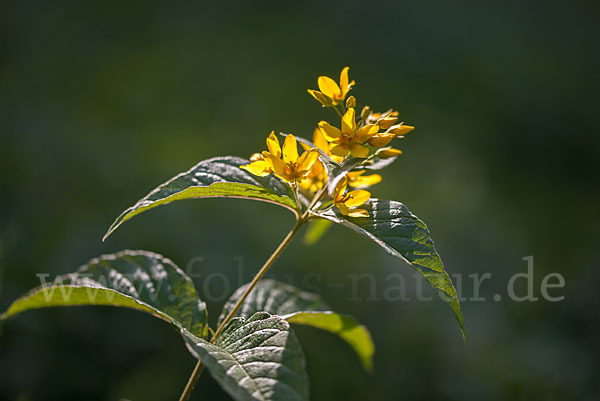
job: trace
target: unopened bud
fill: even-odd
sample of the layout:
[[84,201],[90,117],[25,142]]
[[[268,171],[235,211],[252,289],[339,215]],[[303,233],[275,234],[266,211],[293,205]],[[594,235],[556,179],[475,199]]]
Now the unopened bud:
[[366,106],[362,109],[360,117],[364,120],[366,121],[370,114],[371,110],[369,106]]
[[377,121],[377,125],[382,129],[387,129],[393,126],[398,121],[398,117],[385,117],[383,118],[382,118]]
[[383,149],[379,151],[376,153],[377,157],[382,158],[380,159],[385,159],[398,156],[402,154],[402,150],[391,148],[387,148],[389,149]]
[[399,125],[391,127],[388,132],[395,134],[397,136],[402,136],[412,131],[416,127],[407,125],[399,124]]
[[354,96],[350,96],[346,101],[346,108],[354,108],[356,105],[356,100]]

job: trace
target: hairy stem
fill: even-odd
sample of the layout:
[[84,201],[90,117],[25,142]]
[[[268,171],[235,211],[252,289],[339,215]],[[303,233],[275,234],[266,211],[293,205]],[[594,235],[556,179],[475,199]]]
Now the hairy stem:
[[[286,236],[258,272],[248,286],[248,287],[217,329],[212,338],[212,342],[214,343],[227,324],[235,315],[249,294],[256,285],[268,270],[277,258],[291,241],[300,228],[306,221],[305,219],[299,218],[294,227]],[[194,369],[179,400],[180,401],[187,401],[202,371],[203,366],[201,361],[199,360]]]

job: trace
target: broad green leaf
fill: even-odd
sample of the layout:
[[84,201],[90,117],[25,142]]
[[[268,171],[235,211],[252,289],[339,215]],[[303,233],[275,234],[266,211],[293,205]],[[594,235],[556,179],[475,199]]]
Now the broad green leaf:
[[307,245],[312,245],[319,241],[322,236],[327,232],[332,223],[331,221],[324,219],[312,219],[308,224],[308,226],[304,236],[304,243]]
[[258,177],[238,167],[250,161],[241,158],[226,156],[202,161],[189,170],[178,175],[154,189],[147,195],[120,214],[108,230],[103,239],[104,240],[110,235],[124,222],[149,209],[175,201],[196,198],[222,197],[252,199],[273,203],[287,208],[295,212],[296,204],[290,187],[274,176]]
[[[372,371],[372,357],[374,353],[374,346],[368,329],[350,316],[342,315],[332,312],[328,306],[319,295],[303,291],[293,286],[270,279],[262,279],[248,295],[236,315],[245,318],[261,311],[276,315],[282,316],[291,323],[307,325],[325,330],[338,335],[351,346],[358,355],[365,370]],[[237,290],[226,303],[219,318],[219,325],[227,315],[228,315],[247,288],[247,284]]]
[[439,255],[435,249],[430,233],[425,223],[409,211],[407,207],[399,202],[375,199],[371,199],[364,207],[370,214],[370,218],[353,218],[341,215],[336,209],[318,213],[317,215],[350,228],[370,238],[392,255],[405,260],[431,284],[438,292],[441,298],[449,305],[458,321],[464,338],[465,334],[463,319],[455,289],[449,276],[446,271]]
[[74,273],[62,276],[50,283],[34,289],[12,303],[6,312],[0,316],[2,320],[28,310],[56,306],[106,305],[130,308],[146,312],[173,324],[180,329],[184,328],[201,337],[205,337],[207,332],[207,312],[205,303],[200,301],[190,278],[170,260],[160,255],[151,252],[126,250],[115,254],[106,255],[93,259]]
[[286,321],[278,316],[273,316],[260,311],[249,318],[233,318],[223,332],[217,339],[215,345],[193,335],[186,330],[182,331],[186,344],[193,355],[202,361],[210,373],[223,388],[235,401],[301,401],[308,400],[308,377],[306,372],[304,355],[295,335]]
[[282,316],[286,320],[291,323],[306,325],[325,330],[337,335],[351,346],[357,354],[364,369],[368,372],[373,372],[373,363],[372,359],[375,351],[374,345],[368,329],[363,325],[359,324],[357,320],[350,316],[346,315],[342,315],[332,312],[327,311],[325,312],[298,312]]

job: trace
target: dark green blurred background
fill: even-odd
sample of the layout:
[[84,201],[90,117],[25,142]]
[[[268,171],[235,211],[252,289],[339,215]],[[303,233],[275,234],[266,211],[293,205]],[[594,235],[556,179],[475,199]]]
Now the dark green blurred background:
[[[261,149],[271,128],[309,137],[318,119],[334,118],[306,93],[321,73],[337,77],[343,65],[350,65],[358,102],[382,110],[394,106],[406,122],[418,127],[401,145],[406,154],[386,172],[384,182],[373,189],[376,197],[401,200],[428,223],[449,272],[462,274],[465,295],[471,297],[468,274],[492,273],[479,292],[487,301],[462,303],[470,345],[465,349],[451,312],[438,298],[433,302],[369,300],[369,283],[362,281],[355,301],[349,275],[368,272],[377,276],[376,296],[380,299],[389,286],[388,275],[399,272],[407,278],[410,297],[416,287],[409,267],[350,231],[335,227],[318,245],[308,248],[296,240],[277,263],[271,276],[319,291],[338,311],[354,314],[370,328],[377,348],[375,376],[366,376],[348,347],[334,336],[301,327],[297,331],[307,356],[312,400],[596,400],[600,398],[600,328],[598,292],[599,146],[598,120],[600,9],[595,1],[411,2],[165,2],[81,1],[2,1],[0,16],[0,310],[39,281],[36,273],[67,274],[94,256],[127,248],[152,250],[164,254],[184,268],[195,257],[205,258],[194,266],[197,289],[209,302],[213,322],[228,292],[250,278],[292,225],[292,215],[272,205],[234,200],[190,201],[157,209],[127,223],[104,244],[99,239],[117,214],[158,184],[203,159],[228,154],[244,156]],[[28,312],[4,324],[0,338],[0,400],[164,400],[177,398],[195,362],[177,334],[166,324],[136,311],[89,307]],[[508,278],[527,269],[522,257],[534,255],[536,296],[544,274],[560,272],[567,286],[551,293],[565,296],[564,302],[512,302],[505,297]],[[229,400],[207,373],[201,376],[193,400]],[[233,280],[228,289],[218,272]],[[499,303],[491,299],[495,293],[505,296]],[[516,287],[521,295],[526,289],[523,281]],[[245,267],[240,281],[238,261]]]

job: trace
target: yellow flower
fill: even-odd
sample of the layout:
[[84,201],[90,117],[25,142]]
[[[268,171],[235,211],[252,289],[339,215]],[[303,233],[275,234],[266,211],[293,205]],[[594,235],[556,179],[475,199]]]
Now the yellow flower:
[[355,108],[349,108],[342,118],[341,125],[341,129],[331,126],[328,122],[324,121],[319,122],[319,127],[324,136],[332,145],[330,150],[333,155],[343,157],[348,155],[349,153],[358,158],[366,158],[369,153],[369,148],[364,144],[379,131],[379,127],[375,124],[369,124],[359,128],[357,126],[355,118]]
[[355,81],[349,82],[348,73],[350,67],[345,67],[340,74],[340,81],[339,85],[332,79],[326,76],[320,76],[318,79],[318,86],[320,91],[308,89],[308,93],[310,94],[325,107],[337,106],[342,103],[350,90],[355,83]]
[[317,148],[313,148],[305,152],[300,156],[298,155],[297,142],[293,135],[287,135],[282,148],[277,137],[273,131],[266,140],[269,151],[263,151],[261,155],[253,155],[252,163],[240,166],[240,168],[244,169],[255,175],[264,176],[273,173],[278,177],[289,183],[294,183],[304,178],[309,172],[314,163],[317,161],[318,153]]
[[369,200],[371,194],[365,190],[356,190],[345,193],[348,184],[348,180],[345,176],[338,184],[335,189],[333,200],[335,206],[339,210],[341,214],[351,217],[369,217],[369,214],[367,210],[359,208],[357,207],[362,205]]
[[349,186],[355,188],[363,188],[371,186],[381,182],[382,178],[380,174],[373,174],[365,176],[363,174],[365,173],[364,169],[359,171],[355,171],[347,173],[348,183]]
[[[327,181],[327,173],[325,168],[321,162],[317,159],[304,179],[300,183],[300,187],[305,190],[312,192],[316,192],[324,186]],[[328,142],[325,139],[318,128],[316,128],[313,133],[313,144],[326,154],[330,155],[329,146]],[[310,150],[309,146],[301,142],[301,146],[306,150]]]

